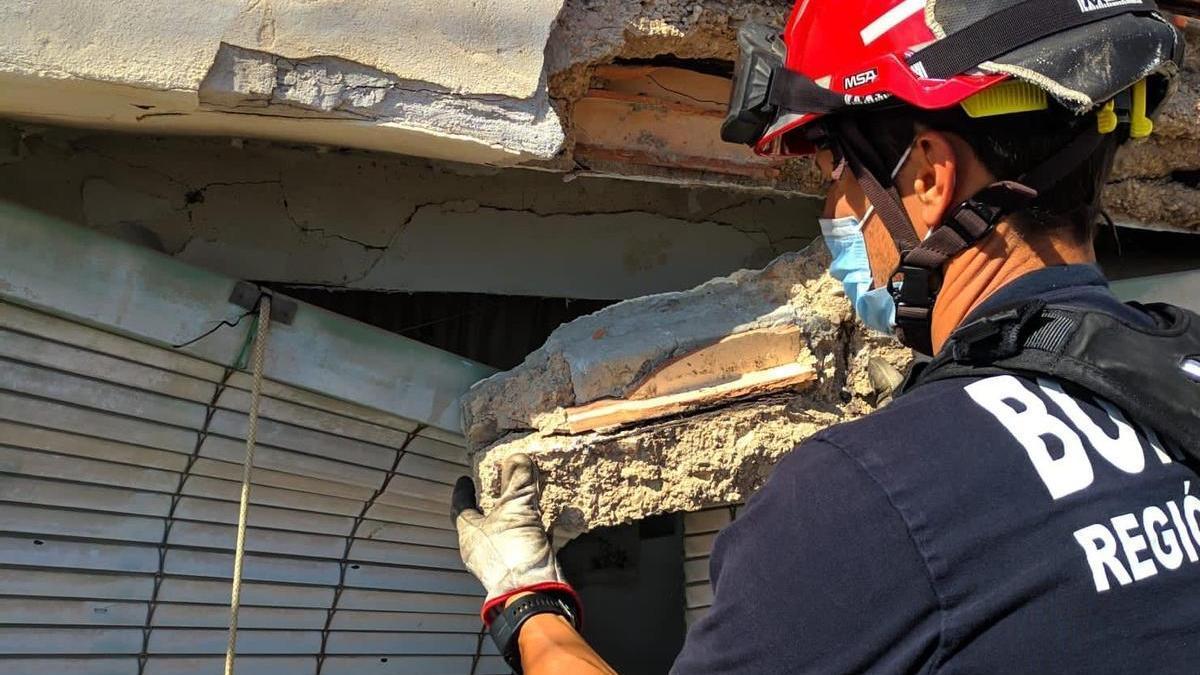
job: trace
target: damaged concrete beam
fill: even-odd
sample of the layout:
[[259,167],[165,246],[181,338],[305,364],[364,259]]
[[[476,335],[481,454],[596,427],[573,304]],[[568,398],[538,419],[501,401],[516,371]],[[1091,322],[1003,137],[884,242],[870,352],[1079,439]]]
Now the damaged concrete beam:
[[891,339],[873,337],[853,319],[840,285],[826,274],[827,252],[819,242],[803,252],[785,255],[761,271],[742,271],[689,290],[626,301],[562,326],[518,368],[480,382],[464,398],[464,428],[485,499],[499,491],[498,462],[515,451],[533,455],[546,476],[543,507],[547,525],[567,534],[634,521],[656,513],[690,511],[745,499],[766,477],[774,463],[803,440],[823,427],[867,413],[890,391],[911,355]]
[[0,33],[0,114],[25,121],[160,133],[199,134],[256,137],[393,152],[469,162],[505,165],[552,158],[564,142],[563,128],[549,101],[543,53],[563,0],[526,0],[517,10],[506,0],[445,0],[312,2],[308,0],[222,0],[204,3],[151,0],[99,0],[83,5],[55,0],[15,0],[7,3]]
[[[793,0],[529,0],[518,4],[502,0],[394,1],[226,0],[200,4],[175,0],[100,0],[72,9],[64,28],[64,0],[13,0],[0,27],[0,115],[32,122],[167,133],[257,137],[336,147],[349,147],[499,166],[519,165],[560,172],[734,188],[769,194],[814,194],[821,183],[808,160],[766,161],[737,146],[720,143],[717,134],[736,51],[736,32],[746,20],[783,26]],[[1190,45],[1178,95],[1161,117],[1156,137],[1129,146],[1122,154],[1106,199],[1117,221],[1130,227],[1200,232],[1200,21],[1175,16]],[[1182,1],[1164,6],[1193,13],[1192,5]]]

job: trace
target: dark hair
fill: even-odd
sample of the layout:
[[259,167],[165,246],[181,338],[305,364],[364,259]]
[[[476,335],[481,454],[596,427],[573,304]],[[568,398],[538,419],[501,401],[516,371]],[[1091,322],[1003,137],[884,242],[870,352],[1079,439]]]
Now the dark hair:
[[[960,107],[931,111],[907,107],[861,113],[861,127],[872,141],[883,160],[894,166],[914,139],[919,128],[955,134],[970,146],[984,166],[999,180],[1014,180],[1059,152],[1090,125],[1097,124],[1095,115],[1078,116],[1057,107],[1047,111],[972,119]],[[1115,133],[1107,136],[1090,158],[1037,198],[1030,208],[1011,215],[1010,220],[1024,236],[1032,236],[1052,232],[1068,232],[1077,243],[1090,243],[1094,237],[1101,208],[1101,193],[1111,171],[1120,136]]]

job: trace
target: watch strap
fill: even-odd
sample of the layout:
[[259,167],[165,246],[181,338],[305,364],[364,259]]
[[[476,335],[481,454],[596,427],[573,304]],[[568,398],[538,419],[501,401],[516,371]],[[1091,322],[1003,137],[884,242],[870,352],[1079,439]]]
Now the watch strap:
[[537,614],[552,613],[565,617],[577,630],[579,626],[578,617],[579,613],[573,598],[567,594],[560,593],[534,592],[515,601],[494,617],[488,629],[498,649],[508,664],[517,673],[522,673],[519,649],[517,638],[524,623]]

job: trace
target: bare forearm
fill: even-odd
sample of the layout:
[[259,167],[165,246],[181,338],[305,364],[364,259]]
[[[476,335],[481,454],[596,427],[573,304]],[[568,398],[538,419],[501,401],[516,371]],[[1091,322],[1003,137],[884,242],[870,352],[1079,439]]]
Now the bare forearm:
[[615,671],[591,648],[565,618],[552,614],[540,614],[531,618],[522,626],[518,639],[523,670],[528,675],[560,675],[564,673],[583,675],[615,675]]

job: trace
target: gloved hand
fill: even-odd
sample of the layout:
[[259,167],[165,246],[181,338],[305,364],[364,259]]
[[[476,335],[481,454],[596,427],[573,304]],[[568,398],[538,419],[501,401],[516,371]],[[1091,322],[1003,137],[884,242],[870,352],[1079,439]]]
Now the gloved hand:
[[451,503],[452,513],[459,536],[460,553],[468,570],[480,580],[488,593],[481,613],[484,623],[490,625],[492,618],[503,609],[506,601],[514,595],[531,591],[555,591],[568,594],[579,607],[579,601],[574,591],[565,581],[541,521],[537,468],[528,454],[516,454],[506,459],[501,468],[501,495],[486,516],[479,511],[474,483],[470,477],[463,476],[456,482]]

